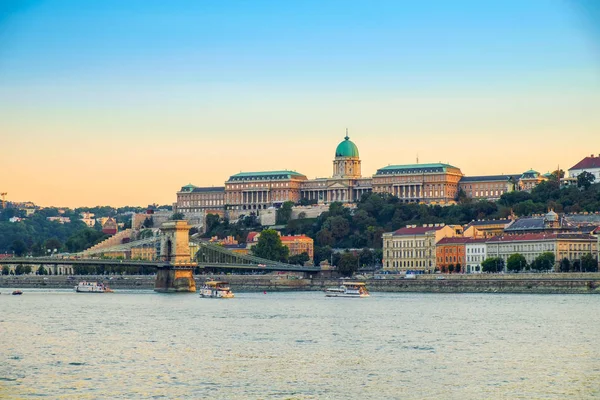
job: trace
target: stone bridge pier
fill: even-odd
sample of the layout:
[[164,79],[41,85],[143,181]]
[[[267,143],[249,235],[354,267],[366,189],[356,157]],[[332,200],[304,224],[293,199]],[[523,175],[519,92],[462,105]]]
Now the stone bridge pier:
[[162,224],[161,231],[160,261],[165,263],[158,267],[156,277],[154,290],[157,292],[196,292],[196,287],[193,275],[193,271],[197,264],[191,261],[189,246],[189,235],[190,225],[185,221],[168,221]]

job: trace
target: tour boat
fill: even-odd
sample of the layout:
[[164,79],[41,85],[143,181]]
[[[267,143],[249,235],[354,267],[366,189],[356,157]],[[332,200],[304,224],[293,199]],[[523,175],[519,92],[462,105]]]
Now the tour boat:
[[12,292],[12,295],[21,295],[24,293],[20,290],[16,290]]
[[234,294],[232,293],[228,282],[221,281],[207,280],[204,284],[200,290],[200,296],[208,298],[233,298]]
[[102,283],[94,282],[81,281],[74,288],[75,292],[92,293],[112,293],[113,291]]
[[365,283],[361,282],[345,282],[337,288],[327,288],[325,291],[325,295],[328,297],[350,297],[361,298],[370,296],[366,287]]

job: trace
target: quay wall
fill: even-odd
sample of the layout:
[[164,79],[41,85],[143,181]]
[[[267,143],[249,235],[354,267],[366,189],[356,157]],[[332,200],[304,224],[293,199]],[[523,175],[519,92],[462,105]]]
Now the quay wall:
[[[389,279],[366,279],[367,286],[371,292],[412,292],[435,293],[499,293],[578,294],[600,294],[600,273],[572,273],[562,274],[549,273],[545,274],[492,274],[466,275],[460,274],[442,275],[443,279],[438,275],[420,275],[413,279],[399,279],[395,277],[385,276]],[[100,276],[47,276],[23,275],[21,276],[0,276],[0,288],[72,289],[80,280],[103,281],[115,290],[132,289],[154,289],[155,276],[116,276],[112,277]],[[197,287],[201,287],[203,282],[209,277],[228,281],[234,291],[240,292],[255,291],[286,291],[323,290],[328,287],[339,285],[339,279],[302,279],[286,275],[198,275],[194,277]]]

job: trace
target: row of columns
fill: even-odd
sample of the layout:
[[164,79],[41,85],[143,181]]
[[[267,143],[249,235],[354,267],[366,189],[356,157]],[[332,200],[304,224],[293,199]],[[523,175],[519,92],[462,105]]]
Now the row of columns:
[[413,184],[409,185],[394,185],[392,188],[392,194],[401,199],[416,199],[425,197],[422,184]]

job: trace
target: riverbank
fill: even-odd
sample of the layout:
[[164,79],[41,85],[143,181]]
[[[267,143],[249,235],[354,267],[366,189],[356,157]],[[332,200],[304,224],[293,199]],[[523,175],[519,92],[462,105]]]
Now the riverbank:
[[[412,279],[400,279],[394,276],[385,276],[386,279],[365,279],[370,292],[412,292],[435,293],[521,293],[554,294],[600,294],[600,273],[545,273],[543,274],[484,274],[420,275]],[[137,289],[154,289],[154,276],[140,276],[136,275],[124,276],[42,276],[22,275],[20,276],[0,276],[0,288],[39,289],[72,289],[80,280],[103,281],[114,290]],[[300,279],[294,276],[282,275],[211,275],[210,277],[229,281],[234,292],[261,291],[321,291],[328,287],[340,285],[338,279]],[[200,275],[195,277],[197,287],[200,287],[209,276]]]

